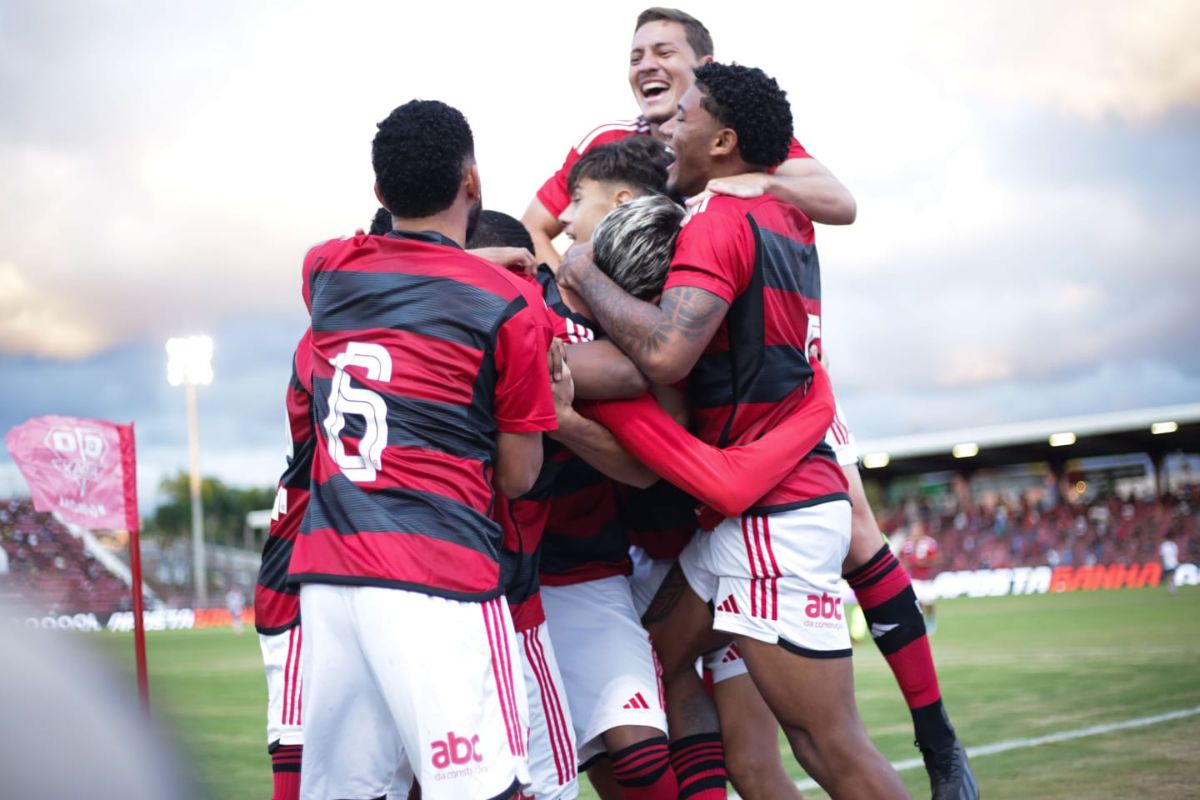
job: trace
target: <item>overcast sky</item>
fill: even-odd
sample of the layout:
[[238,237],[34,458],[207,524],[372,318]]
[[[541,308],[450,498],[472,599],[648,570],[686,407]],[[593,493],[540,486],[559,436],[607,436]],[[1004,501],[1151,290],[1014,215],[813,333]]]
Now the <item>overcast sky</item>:
[[[626,80],[629,39],[642,1],[585,6],[549,2],[507,6],[448,3],[54,2],[1,0],[0,13],[0,237],[0,432],[41,413],[89,416],[137,423],[143,509],[153,503],[159,478],[187,465],[184,397],[165,383],[165,338],[204,331],[216,339],[214,384],[199,391],[203,471],[241,485],[270,485],[283,467],[282,397],[292,347],[306,323],[298,284],[301,258],[311,243],[367,226],[375,207],[369,152],[375,122],[411,97],[441,99],[462,109],[474,127],[486,205],[518,216],[573,143],[597,124],[637,114]],[[765,4],[694,2],[685,6],[713,31],[718,59],[763,67],[790,92],[799,140],[847,184],[859,202],[854,226],[818,229],[825,295],[824,339],[839,396],[860,438],[1200,401],[1200,60],[1200,4],[1189,2],[1010,2],[996,3]],[[0,494],[24,490],[5,453],[0,455]]]

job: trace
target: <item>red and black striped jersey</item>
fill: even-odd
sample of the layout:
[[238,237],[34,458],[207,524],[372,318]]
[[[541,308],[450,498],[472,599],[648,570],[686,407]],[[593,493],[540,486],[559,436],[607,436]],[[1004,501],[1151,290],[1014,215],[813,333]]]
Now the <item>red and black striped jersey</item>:
[[545,355],[551,339],[551,325],[542,299],[533,284],[465,251],[438,233],[396,232],[386,236],[361,236],[328,242],[310,250],[305,267],[305,295],[311,310],[314,419],[318,430],[309,508],[295,545],[290,570],[292,581],[396,587],[464,600],[486,600],[502,592],[500,567],[501,529],[490,516],[494,502],[492,479],[497,432],[528,433],[554,429],[555,417]]
[[285,397],[286,420],[288,435],[287,465],[279,481],[254,595],[255,624],[259,633],[270,635],[281,633],[300,623],[298,587],[288,582],[288,571],[295,539],[308,505],[315,438],[311,412],[312,402],[310,333],[306,331],[294,352],[292,372]]
[[[640,116],[634,119],[617,121],[598,126],[591,131],[569,150],[560,168],[539,189],[536,196],[546,210],[557,218],[569,206],[568,178],[571,168],[587,151],[595,147],[616,142],[629,136],[640,135],[650,135],[651,129],[649,122],[644,117]],[[788,159],[812,157],[794,137],[787,156]]]
[[[752,442],[787,419],[801,403],[813,373],[808,357],[810,301],[820,296],[819,264],[811,222],[800,210],[769,196],[747,199],[709,195],[691,209],[679,234],[665,290],[686,286],[704,289],[730,303],[729,311],[687,379],[688,399],[697,435],[706,442],[722,446]],[[828,445],[822,443],[753,508],[759,513],[847,496],[847,483]]]
[[[544,528],[539,565],[540,582],[551,586],[572,584],[614,575],[629,574],[632,566],[628,556],[628,536],[620,518],[616,484],[558,442],[545,438],[543,468],[532,491],[520,500],[522,505],[541,504],[537,518],[542,520]],[[594,322],[570,309],[563,300],[551,271],[544,267],[536,275],[551,315],[559,320],[555,325],[560,337],[568,344],[586,343],[595,339],[598,328]],[[526,508],[525,514],[533,516],[532,508]]]

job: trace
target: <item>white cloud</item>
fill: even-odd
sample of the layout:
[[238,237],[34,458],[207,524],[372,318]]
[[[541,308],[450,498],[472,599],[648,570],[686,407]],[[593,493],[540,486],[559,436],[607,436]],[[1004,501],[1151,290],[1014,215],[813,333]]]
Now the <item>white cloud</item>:
[[76,299],[33,287],[14,266],[0,263],[0,352],[15,355],[29,354],[43,357],[71,359],[85,357],[101,350],[110,343],[103,330],[87,321],[87,315]]

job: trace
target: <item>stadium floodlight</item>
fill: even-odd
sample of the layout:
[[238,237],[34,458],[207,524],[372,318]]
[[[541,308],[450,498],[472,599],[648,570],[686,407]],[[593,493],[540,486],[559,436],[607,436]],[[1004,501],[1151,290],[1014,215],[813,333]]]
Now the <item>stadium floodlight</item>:
[[865,454],[862,459],[864,468],[869,469],[877,469],[886,467],[890,462],[890,457],[888,453],[883,452]]
[[959,459],[969,458],[977,456],[979,452],[979,447],[977,443],[971,442],[955,444],[952,449],[952,454],[954,458]]
[[213,377],[211,361],[213,350],[213,340],[207,336],[192,336],[169,339],[165,345],[168,356],[167,377],[171,386],[184,386],[187,406],[190,472],[190,484],[193,550],[193,577],[195,585],[195,607],[204,608],[208,603],[200,471],[199,466],[199,446],[196,386],[211,384]]
[[1069,446],[1075,444],[1077,440],[1076,435],[1072,432],[1062,432],[1052,434],[1049,438],[1049,445],[1052,447],[1058,447]]
[[1162,422],[1157,422],[1152,424],[1150,430],[1153,435],[1158,435],[1172,433],[1176,432],[1179,427],[1178,423],[1173,421],[1164,421]]

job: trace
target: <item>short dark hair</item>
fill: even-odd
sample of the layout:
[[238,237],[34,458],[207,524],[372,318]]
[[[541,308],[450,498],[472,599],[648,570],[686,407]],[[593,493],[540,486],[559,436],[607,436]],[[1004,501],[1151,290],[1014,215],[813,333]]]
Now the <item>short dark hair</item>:
[[648,22],[665,21],[678,23],[684,28],[687,41],[696,57],[712,56],[714,52],[714,47],[711,35],[707,28],[696,18],[678,9],[662,7],[652,7],[645,10],[638,15],[635,32]]
[[530,233],[520,221],[502,212],[490,210],[483,210],[480,215],[474,230],[467,244],[468,249],[492,247],[523,247],[533,253],[534,245]]
[[613,182],[624,183],[638,190],[642,194],[662,194],[666,193],[667,167],[672,160],[664,145],[647,135],[632,135],[615,142],[591,148],[573,165],[568,175],[568,192],[573,193],[581,180],[585,178],[602,182]]
[[393,222],[392,213],[386,208],[380,207],[375,214],[368,230],[368,235],[385,235],[391,232],[393,228]]
[[714,62],[702,65],[695,70],[696,82],[703,94],[700,105],[723,124],[736,132],[739,152],[747,163],[763,167],[773,167],[784,161],[788,153],[793,132],[793,118],[786,94],[772,78],[759,69],[735,64],[719,64]]
[[474,154],[472,132],[466,119],[457,109],[438,101],[413,100],[395,109],[380,123],[372,147],[372,162],[383,203],[396,217],[409,218],[430,216],[450,207],[457,195],[465,167]]
[[685,211],[665,195],[641,196],[619,205],[609,212],[597,226],[592,238],[595,265],[627,293],[639,299],[648,300],[662,292],[673,253],[675,243]]

